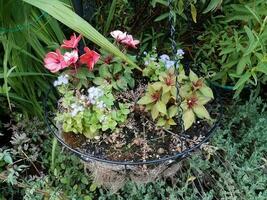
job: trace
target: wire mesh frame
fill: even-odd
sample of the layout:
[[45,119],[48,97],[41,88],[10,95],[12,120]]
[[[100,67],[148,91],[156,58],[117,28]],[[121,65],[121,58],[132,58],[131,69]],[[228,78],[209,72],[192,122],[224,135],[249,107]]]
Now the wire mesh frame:
[[[219,115],[214,123],[205,136],[200,142],[189,148],[181,152],[174,155],[171,155],[157,159],[153,160],[141,161],[117,161],[100,158],[94,155],[86,154],[78,150],[73,148],[69,145],[59,136],[59,132],[57,127],[51,119],[50,120],[49,114],[49,110],[47,102],[48,102],[48,97],[53,88],[54,87],[51,87],[46,94],[44,101],[44,106],[45,122],[50,132],[54,133],[53,134],[62,145],[72,152],[80,157],[83,161],[88,162],[96,161],[108,164],[119,165],[123,165],[127,170],[127,165],[131,166],[136,165],[145,165],[158,164],[170,161],[172,164],[172,161],[178,161],[188,156],[195,151],[200,148],[203,144],[207,143],[210,138],[214,135],[215,131],[214,131],[218,126],[222,118],[223,110],[222,106],[221,105],[221,98],[219,94],[214,90],[217,96],[214,101],[217,101],[219,106]],[[184,131],[183,134],[186,135],[186,131]]]

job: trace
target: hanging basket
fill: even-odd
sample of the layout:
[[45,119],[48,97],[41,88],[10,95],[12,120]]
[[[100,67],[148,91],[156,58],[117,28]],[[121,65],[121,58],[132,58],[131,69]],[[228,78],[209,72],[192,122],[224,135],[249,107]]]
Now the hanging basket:
[[[214,120],[214,124],[210,125],[205,122],[200,120],[195,123],[196,124],[186,131],[182,132],[173,133],[167,130],[158,129],[158,132],[152,133],[148,133],[146,144],[142,141],[136,141],[136,145],[132,145],[134,137],[124,141],[123,146],[114,149],[111,144],[107,145],[103,145],[91,140],[87,140],[80,134],[72,134],[62,132],[60,126],[55,124],[53,121],[54,115],[50,112],[47,104],[49,95],[54,88],[50,88],[44,101],[45,119],[47,125],[50,131],[64,147],[80,157],[84,162],[86,167],[93,175],[97,183],[105,186],[115,191],[120,188],[125,182],[127,178],[135,181],[144,183],[153,181],[161,176],[166,177],[172,176],[179,170],[180,162],[181,160],[197,150],[211,138],[222,117],[222,111],[221,100],[215,90],[215,99],[207,105],[209,111],[211,116]],[[149,153],[151,144],[154,144],[152,154]],[[143,158],[137,154],[149,154]],[[116,141],[124,138],[115,138]],[[127,149],[124,153],[121,149]],[[117,134],[110,134],[115,136]]]

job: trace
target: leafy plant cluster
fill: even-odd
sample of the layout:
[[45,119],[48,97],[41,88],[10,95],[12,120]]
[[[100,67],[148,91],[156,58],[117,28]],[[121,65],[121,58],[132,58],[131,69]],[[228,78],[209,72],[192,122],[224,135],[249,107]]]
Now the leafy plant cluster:
[[130,111],[129,109],[129,105],[120,103],[118,103],[118,108],[114,108],[115,99],[112,93],[112,89],[111,85],[107,84],[97,87],[92,86],[87,90],[87,94],[82,94],[73,90],[69,89],[67,85],[60,86],[59,89],[63,96],[61,100],[62,104],[61,103],[62,109],[57,114],[55,120],[62,125],[63,132],[72,132],[77,134],[79,133],[84,135],[89,138],[92,138],[97,135],[102,131],[110,130],[112,131],[116,128],[117,124],[123,123],[127,118]]
[[236,4],[227,4],[224,6],[223,15],[214,17],[205,27],[206,30],[198,39],[204,44],[199,47],[197,55],[200,55],[198,62],[202,59],[202,67],[204,72],[212,75],[212,80],[217,81],[224,85],[227,84],[233,84],[233,89],[236,90],[235,97],[239,95],[245,86],[254,86],[260,88],[262,84],[266,84],[267,65],[266,56],[267,27],[266,29],[267,18],[265,11],[267,7],[266,1],[248,1],[248,2]]
[[113,89],[120,91],[125,91],[129,88],[133,88],[135,85],[135,80],[132,76],[132,67],[128,65],[119,58],[114,57],[112,54],[107,54],[109,53],[102,52],[102,53],[104,60],[99,62],[98,74],[97,74],[95,79],[93,80],[94,84],[99,85],[99,86],[108,84],[112,86]]
[[[169,62],[174,62],[171,64],[175,64],[175,62],[170,60],[157,60],[155,53],[152,53],[151,57],[149,53],[144,59],[146,64],[143,72],[144,76],[149,76],[151,81],[157,81],[148,84],[147,89],[145,94],[137,103],[145,106],[146,111],[150,112],[153,120],[156,120],[158,126],[162,126],[169,129],[171,125],[176,125],[174,118],[182,115],[185,130],[191,127],[197,118],[209,120],[211,122],[212,120],[208,112],[204,106],[206,104],[214,98],[212,90],[206,85],[204,79],[200,78],[191,70],[187,77],[183,69],[179,70],[179,76],[176,75],[174,66],[170,66],[170,69],[165,69]],[[182,68],[182,65],[178,63],[177,65]],[[177,99],[177,91],[180,99]],[[180,106],[182,112],[178,110]]]
[[[89,178],[84,176],[83,165],[75,155],[66,155],[62,153],[62,149],[57,146],[49,135],[47,135],[48,131],[44,123],[36,119],[30,120],[21,120],[21,122],[14,124],[10,126],[11,130],[12,138],[10,145],[6,143],[0,150],[0,187],[1,191],[0,196],[0,200],[15,199],[37,200],[46,199],[57,200],[74,199],[89,200],[93,199],[96,187]],[[32,148],[38,149],[35,151],[28,150]],[[51,149],[54,151],[51,155]],[[52,154],[57,155],[55,158]]]

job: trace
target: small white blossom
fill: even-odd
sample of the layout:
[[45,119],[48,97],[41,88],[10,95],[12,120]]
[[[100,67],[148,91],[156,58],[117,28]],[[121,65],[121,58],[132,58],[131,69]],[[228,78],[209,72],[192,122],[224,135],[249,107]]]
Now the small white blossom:
[[71,112],[72,117],[76,116],[78,113],[84,111],[84,107],[75,103],[71,104],[72,111]]
[[69,83],[68,77],[70,76],[67,75],[60,75],[56,81],[55,80],[53,84],[54,86],[55,87],[62,85],[65,85]]
[[175,61],[169,59],[171,58],[166,54],[162,54],[164,55],[161,55],[159,60],[164,64],[167,69],[168,69],[174,66],[175,65]]
[[106,104],[102,101],[100,101],[96,103],[96,107],[100,109],[104,109],[106,106]]
[[147,55],[147,52],[145,51],[142,53],[145,55]]
[[184,57],[183,56],[185,53],[182,49],[178,49],[176,55],[180,57]]
[[107,116],[104,115],[100,117],[99,122],[101,123],[105,123],[107,120]]
[[162,54],[164,55],[161,55],[159,60],[164,63],[165,63],[165,62],[170,60],[170,57],[166,54]]
[[89,100],[91,104],[95,104],[99,98],[103,96],[104,94],[103,90],[99,89],[101,88],[94,87],[90,87],[88,90],[88,100]]
[[169,60],[165,62],[165,67],[168,69],[174,66],[175,65],[175,61],[174,61]]

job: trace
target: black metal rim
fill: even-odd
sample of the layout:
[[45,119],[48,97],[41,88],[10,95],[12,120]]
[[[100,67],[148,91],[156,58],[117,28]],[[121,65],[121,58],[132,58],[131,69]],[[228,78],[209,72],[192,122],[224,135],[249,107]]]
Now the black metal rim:
[[[192,147],[174,155],[170,155],[159,159],[144,161],[116,161],[100,158],[93,155],[87,154],[84,153],[71,147],[56,133],[57,128],[53,121],[49,118],[47,101],[48,101],[48,97],[53,88],[54,87],[51,87],[46,94],[44,101],[44,106],[45,122],[50,132],[54,133],[53,134],[62,145],[72,152],[77,155],[83,160],[87,162],[95,161],[116,165],[136,165],[153,164],[157,164],[169,161],[175,160],[182,159],[188,156],[193,152],[198,149],[204,144],[214,135],[215,131],[214,131],[218,126],[222,118],[223,110],[221,104],[221,98],[215,90],[219,104],[219,115],[216,121],[203,139],[203,140],[198,143]],[[186,131],[183,132],[186,133]]]

